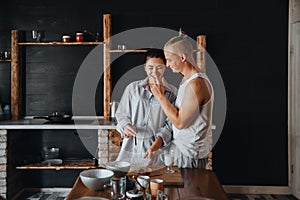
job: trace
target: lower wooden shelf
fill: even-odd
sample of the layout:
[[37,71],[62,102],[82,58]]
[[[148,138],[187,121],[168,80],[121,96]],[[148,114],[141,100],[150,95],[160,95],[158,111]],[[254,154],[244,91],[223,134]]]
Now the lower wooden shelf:
[[53,169],[57,170],[64,169],[86,169],[95,168],[99,167],[95,165],[95,160],[89,159],[85,159],[87,160],[63,160],[63,163],[60,165],[49,165],[46,163],[41,162],[22,166],[18,166],[15,168],[24,170],[29,169]]

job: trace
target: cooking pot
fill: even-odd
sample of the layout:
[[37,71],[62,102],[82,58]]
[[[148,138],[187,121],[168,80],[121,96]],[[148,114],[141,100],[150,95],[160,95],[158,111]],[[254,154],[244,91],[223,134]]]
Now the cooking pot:
[[72,120],[72,116],[71,115],[67,115],[63,113],[55,112],[50,115],[48,116],[34,116],[33,119],[44,119],[48,120],[52,122],[63,122],[70,121]]

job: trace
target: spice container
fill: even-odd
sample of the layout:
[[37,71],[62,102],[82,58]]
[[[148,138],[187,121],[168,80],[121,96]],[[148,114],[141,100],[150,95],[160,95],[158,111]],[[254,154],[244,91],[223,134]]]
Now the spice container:
[[63,35],[62,37],[62,41],[65,42],[69,42],[71,38],[69,35]]
[[82,42],[83,40],[83,33],[76,33],[76,41],[78,42]]

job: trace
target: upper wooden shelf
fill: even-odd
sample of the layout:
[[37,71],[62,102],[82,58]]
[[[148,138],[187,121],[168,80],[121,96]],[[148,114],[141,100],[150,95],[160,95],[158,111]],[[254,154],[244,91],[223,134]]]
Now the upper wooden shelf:
[[69,46],[84,45],[95,45],[104,44],[104,42],[58,42],[54,41],[52,42],[19,42],[18,45],[24,45],[41,46],[67,46],[71,45]]
[[143,53],[147,52],[147,50],[110,50],[110,53],[131,53],[132,52]]
[[0,62],[11,62],[11,59],[6,59],[4,60],[0,60]]

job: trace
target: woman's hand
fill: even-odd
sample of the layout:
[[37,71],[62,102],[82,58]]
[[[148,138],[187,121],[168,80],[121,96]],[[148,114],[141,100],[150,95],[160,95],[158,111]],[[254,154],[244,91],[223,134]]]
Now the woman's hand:
[[150,89],[152,93],[157,99],[161,98],[164,93],[165,89],[162,82],[162,79],[160,79],[154,76],[150,76],[152,77],[149,77],[149,83]]
[[165,90],[163,85],[155,83],[150,83],[150,89],[153,95],[159,100],[164,94],[164,90]]
[[128,124],[126,125],[125,125],[123,129],[124,129],[124,132],[123,133],[125,138],[127,138],[132,137],[136,135],[136,130],[132,125]]
[[153,151],[151,147],[150,147],[144,155],[144,158],[146,158],[150,159],[150,161],[148,165],[149,166],[154,165],[156,162],[158,158],[158,151]]

